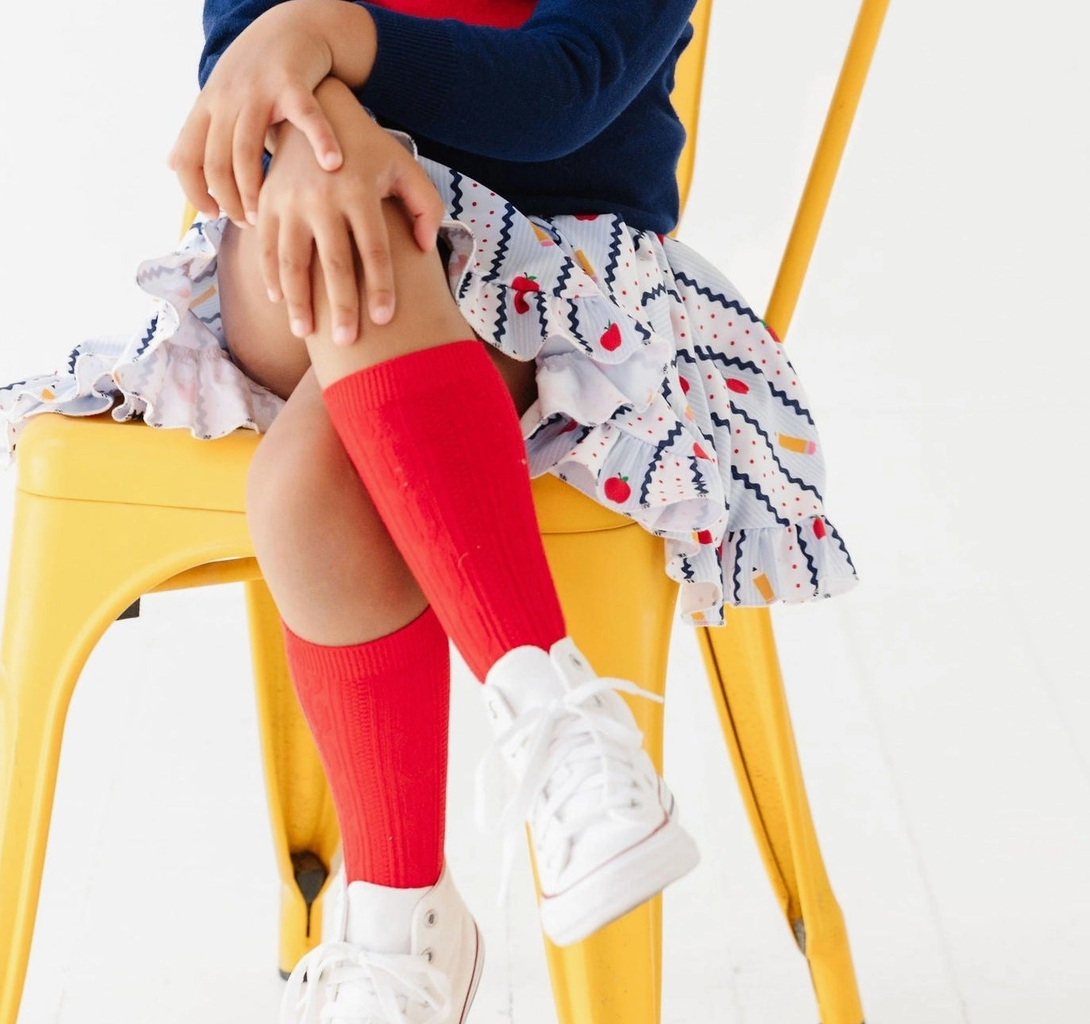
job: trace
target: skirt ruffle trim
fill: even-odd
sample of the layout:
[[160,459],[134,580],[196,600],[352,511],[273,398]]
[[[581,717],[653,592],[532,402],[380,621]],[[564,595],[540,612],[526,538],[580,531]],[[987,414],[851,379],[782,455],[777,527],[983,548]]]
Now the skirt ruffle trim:
[[222,336],[215,268],[223,221],[205,221],[194,224],[171,255],[139,264],[136,282],[156,302],[153,314],[134,335],[91,339],[73,348],[62,370],[0,387],[0,413],[6,420],[7,457],[12,459],[20,432],[31,417],[48,412],[87,417],[108,412],[119,422],[139,417],[152,427],[188,429],[194,438],[212,440],[242,429],[265,432],[284,403],[280,398],[248,378],[231,359]]
[[[779,343],[721,275],[680,243],[631,228],[614,216],[527,218],[490,190],[440,165],[420,160],[448,206],[443,232],[452,252],[448,267],[452,292],[471,329],[512,357],[537,363],[538,398],[522,419],[531,476],[551,472],[606,507],[629,517],[665,540],[666,572],[679,584],[682,618],[694,625],[721,625],[724,604],[748,606],[807,601],[842,593],[856,583],[854,565],[822,506],[823,460],[804,394]],[[133,337],[86,341],[72,352],[64,370],[0,388],[0,414],[6,418],[9,454],[28,418],[45,412],[93,416],[109,410],[117,421],[140,416],[151,426],[185,428],[196,438],[215,439],[241,428],[266,431],[284,402],[246,376],[230,359],[220,321],[216,258],[225,220],[197,221],[171,255],[140,264],[136,281],[156,302],[155,313]]]

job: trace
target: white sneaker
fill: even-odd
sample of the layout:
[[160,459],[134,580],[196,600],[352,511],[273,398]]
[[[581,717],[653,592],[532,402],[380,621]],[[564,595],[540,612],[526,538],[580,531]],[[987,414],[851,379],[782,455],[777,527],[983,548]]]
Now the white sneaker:
[[281,1008],[282,1024],[463,1024],[477,988],[483,964],[483,943],[478,929],[445,870],[435,886],[412,890],[394,889],[357,881],[347,885],[336,932],[339,938],[316,947],[299,962],[288,981]]
[[[618,690],[657,700],[662,699],[623,680],[598,678],[570,638],[563,638],[548,651],[524,646],[506,653],[489,672],[482,690],[498,739],[478,769],[478,810],[484,830],[507,829],[512,841],[527,821],[541,890],[540,914],[544,932],[557,946],[578,942],[647,900],[697,865],[700,856],[691,838],[678,824],[674,800],[642,746],[642,734]],[[514,781],[514,793],[497,814],[495,794],[506,778]]]

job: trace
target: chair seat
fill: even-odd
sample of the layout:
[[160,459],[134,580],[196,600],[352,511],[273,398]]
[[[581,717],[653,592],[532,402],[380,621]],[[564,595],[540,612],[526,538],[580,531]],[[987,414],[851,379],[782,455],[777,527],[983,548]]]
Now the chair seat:
[[[28,424],[18,444],[19,486],[22,491],[47,497],[244,513],[246,472],[260,435],[242,430],[215,441],[198,440],[182,429],[152,429],[137,421],[117,424],[109,415],[81,418],[43,413]],[[594,532],[635,526],[632,521],[601,506],[553,476],[541,476],[533,482],[535,506],[543,534]]]

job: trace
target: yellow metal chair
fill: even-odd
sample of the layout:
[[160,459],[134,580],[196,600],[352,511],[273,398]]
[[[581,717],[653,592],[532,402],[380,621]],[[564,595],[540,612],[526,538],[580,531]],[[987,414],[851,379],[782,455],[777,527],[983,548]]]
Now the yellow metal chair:
[[[257,569],[244,517],[244,479],[257,437],[242,432],[213,443],[99,417],[83,420],[43,415],[28,426],[20,445],[14,534],[0,662],[0,1024],[16,1024],[39,893],[65,716],[81,668],[103,631],[146,593],[241,580],[245,584],[270,813],[281,880],[280,970],[287,973],[321,935],[322,897],[339,836],[327,784],[288,677],[275,607]],[[709,676],[752,828],[783,912],[809,964],[823,1024],[859,1024],[863,1019],[842,917],[827,881],[807,803],[766,609],[733,611],[728,628],[699,631]],[[661,541],[548,476],[534,482],[534,495],[548,555],[574,638],[604,674],[634,679],[662,693],[677,588],[663,575]],[[657,898],[575,947],[546,946],[559,1019],[565,1024],[657,1024],[660,992],[661,901]],[[787,328],[888,1],[865,0],[766,319],[782,337]],[[703,0],[693,18],[698,34],[680,74],[675,102],[694,137],[710,1]],[[652,755],[661,764],[663,711],[642,701],[636,709]],[[684,195],[692,172],[691,144],[679,172]]]

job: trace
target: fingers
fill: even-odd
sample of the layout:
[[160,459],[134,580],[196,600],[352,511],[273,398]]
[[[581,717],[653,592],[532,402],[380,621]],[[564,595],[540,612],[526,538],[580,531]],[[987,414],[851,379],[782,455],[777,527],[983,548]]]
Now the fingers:
[[359,289],[353,246],[346,223],[342,217],[336,216],[324,221],[315,233],[315,243],[330,307],[332,339],[337,345],[349,345],[356,341],[359,335]]
[[343,161],[343,154],[334,130],[323,109],[312,92],[304,88],[290,90],[282,100],[281,119],[289,121],[304,133],[320,166],[329,171],[338,169]]
[[[190,114],[168,159],[168,164],[178,176],[187,198],[198,209],[211,216],[217,216],[222,209],[236,224],[245,225],[248,212],[256,211],[261,179],[261,156],[265,127],[260,114],[252,108],[244,108],[237,123],[221,117],[214,120],[199,104]],[[241,197],[235,173],[240,173],[246,191],[247,203]]]
[[354,240],[363,268],[363,276],[368,315],[376,325],[387,324],[393,317],[395,309],[394,279],[389,237],[381,203],[370,203],[365,206],[356,208],[348,213]]
[[234,128],[232,148],[233,169],[243,216],[248,223],[257,224],[258,198],[263,179],[262,164],[265,136],[269,123],[270,111],[255,105],[244,107]]
[[259,243],[259,256],[261,273],[271,302],[280,302],[284,296],[280,285],[279,264],[279,220],[271,213],[263,212],[259,215],[257,228]]
[[243,226],[246,222],[236,182],[233,153],[235,132],[235,122],[222,118],[213,119],[209,126],[204,156],[204,175],[210,192],[215,198],[219,206],[235,224]]
[[390,192],[400,198],[406,211],[412,219],[414,239],[421,250],[426,252],[434,249],[439,228],[446,214],[445,206],[434,185],[422,169],[416,166],[396,182]]
[[293,216],[280,221],[278,237],[278,272],[280,289],[287,306],[290,329],[294,336],[304,339],[314,332],[311,290],[311,263],[313,252],[313,237],[307,224]]
[[182,129],[168,159],[168,164],[177,175],[187,199],[200,211],[211,216],[218,216],[219,204],[209,191],[209,187],[204,174],[204,162],[205,146],[210,118],[202,108],[195,107],[191,112]]
[[311,267],[315,253],[321,268],[331,312],[333,342],[348,346],[358,340],[360,323],[359,281],[352,240],[346,222],[339,216],[329,217],[312,233],[304,220],[292,218],[282,222],[265,212],[258,220],[259,252],[261,271],[271,302],[286,301],[291,332],[298,337],[305,338],[314,332],[313,300]]
[[204,213],[215,217],[221,210],[240,226],[257,223],[258,194],[262,185],[262,157],[267,129],[276,123],[288,121],[304,133],[320,166],[327,171],[337,170],[343,163],[343,153],[331,123],[312,92],[301,85],[287,88],[276,105],[248,100],[227,108],[237,110],[237,117],[215,115],[200,101],[194,106],[168,159],[168,164],[177,174],[189,201]]

